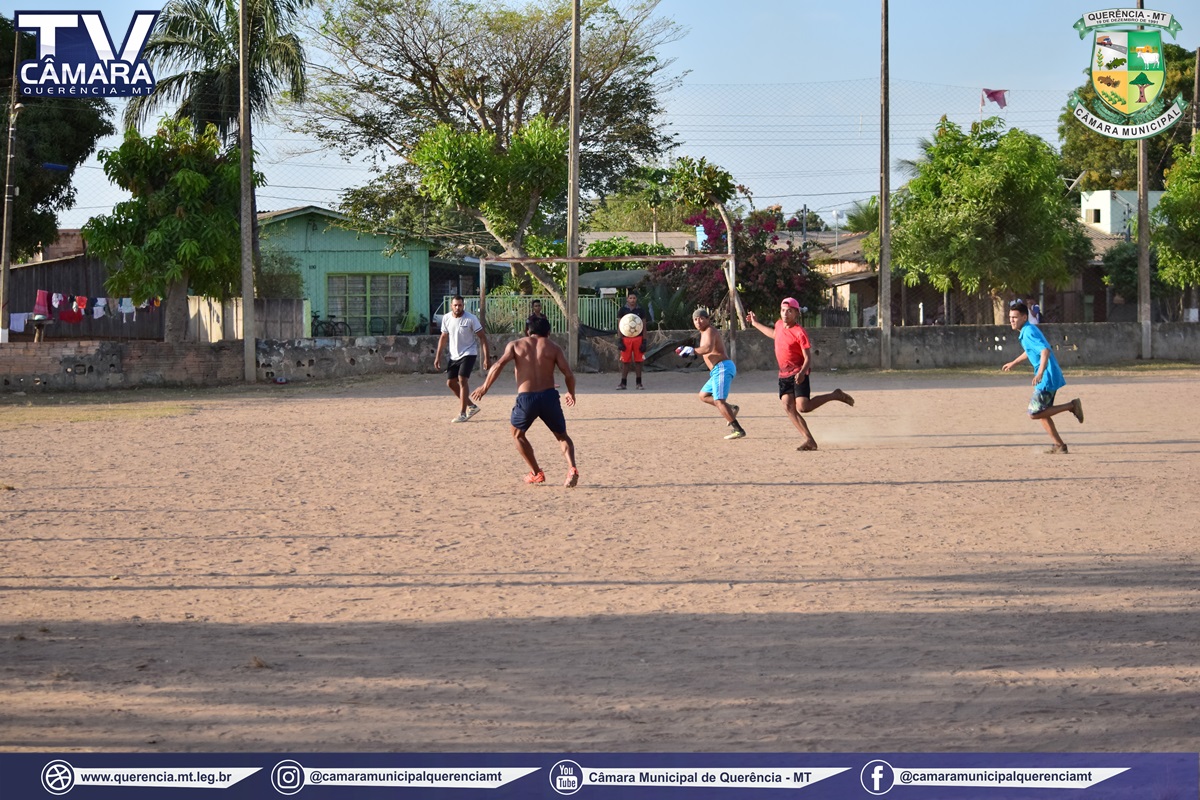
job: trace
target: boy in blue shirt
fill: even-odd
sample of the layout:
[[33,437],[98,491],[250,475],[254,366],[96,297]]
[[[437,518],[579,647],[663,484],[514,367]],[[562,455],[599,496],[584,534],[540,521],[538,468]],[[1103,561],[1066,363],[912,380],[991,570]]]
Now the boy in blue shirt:
[[1065,384],[1065,380],[1047,339],[1038,326],[1030,323],[1028,307],[1023,301],[1015,301],[1010,306],[1008,317],[1011,328],[1018,332],[1023,353],[1015,359],[1003,365],[1003,371],[1008,371],[1024,360],[1036,365],[1033,383],[1034,389],[1028,408],[1030,418],[1040,420],[1055,444],[1045,452],[1052,454],[1067,454],[1068,449],[1056,430],[1052,417],[1069,410],[1081,424],[1084,420],[1081,401],[1077,398],[1066,404],[1054,405],[1055,393]]

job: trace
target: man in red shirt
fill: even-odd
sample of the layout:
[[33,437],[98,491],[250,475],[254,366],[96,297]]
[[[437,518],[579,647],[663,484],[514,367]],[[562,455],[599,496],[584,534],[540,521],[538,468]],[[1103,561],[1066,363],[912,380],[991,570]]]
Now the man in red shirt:
[[813,411],[828,402],[835,400],[853,407],[854,399],[839,388],[830,393],[812,397],[809,375],[812,367],[810,342],[800,323],[800,306],[797,300],[789,297],[781,301],[781,318],[772,329],[759,322],[752,311],[747,314],[747,321],[766,336],[774,340],[775,353],[779,367],[779,395],[785,412],[806,440],[797,449],[803,451],[813,451],[819,449],[801,414]]

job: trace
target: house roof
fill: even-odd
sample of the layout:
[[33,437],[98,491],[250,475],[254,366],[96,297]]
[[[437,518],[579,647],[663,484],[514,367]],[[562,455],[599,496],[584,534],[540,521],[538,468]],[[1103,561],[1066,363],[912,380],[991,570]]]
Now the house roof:
[[346,222],[352,220],[348,216],[336,211],[313,205],[306,205],[271,211],[260,211],[257,215],[258,220],[264,222],[280,221],[310,214],[315,214]]
[[1104,255],[1115,246],[1125,241],[1125,234],[1111,234],[1085,223],[1082,228],[1094,247],[1094,254],[1091,264],[1100,264]]

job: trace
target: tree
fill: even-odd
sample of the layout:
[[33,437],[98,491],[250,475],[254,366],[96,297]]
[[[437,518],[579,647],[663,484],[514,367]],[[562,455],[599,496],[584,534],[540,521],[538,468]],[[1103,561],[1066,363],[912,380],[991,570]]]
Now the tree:
[[844,228],[847,232],[856,233],[864,232],[869,233],[877,231],[879,223],[879,211],[878,196],[873,196],[866,201],[855,201],[846,215]]
[[[406,164],[430,135],[445,137],[451,132],[488,137],[497,156],[502,157],[533,118],[543,119],[549,128],[565,130],[570,112],[569,70],[571,3],[566,0],[534,0],[516,10],[498,2],[474,3],[467,0],[321,0],[322,18],[314,33],[330,59],[327,65],[313,67],[314,87],[301,126],[348,156],[369,155],[375,158],[382,177],[372,185],[381,188],[413,179]],[[636,0],[621,9],[610,0],[585,0],[582,8],[580,105],[581,187],[587,193],[604,195],[617,189],[639,164],[652,162],[673,143],[664,131],[658,92],[670,82],[663,75],[671,62],[657,59],[655,49],[680,35],[674,22],[653,16],[658,0]],[[540,192],[538,217],[545,222],[565,201],[565,193]],[[497,240],[507,256],[517,258],[528,254],[520,247],[525,231],[519,229]],[[528,208],[531,195],[511,200]],[[441,125],[449,131],[430,134]]]
[[[1082,173],[1083,177],[1077,188],[1082,191],[1109,190],[1133,190],[1137,188],[1137,141],[1112,139],[1095,132],[1075,119],[1070,106],[1064,106],[1058,127],[1064,174],[1072,180]],[[1195,52],[1164,41],[1165,74],[1164,85],[1160,96],[1171,102],[1179,93],[1190,103],[1194,103]],[[1173,149],[1176,144],[1189,145],[1192,133],[1185,121],[1175,125],[1165,134],[1148,138],[1149,190],[1163,189],[1164,174],[1173,161]],[[1093,85],[1089,80],[1076,91],[1088,106],[1094,107],[1098,101]]]
[[[778,308],[782,297],[795,297],[805,308],[816,309],[824,304],[824,294],[827,284],[820,272],[811,269],[808,251],[795,246],[790,237],[786,247],[779,247],[780,231],[798,231],[801,224],[798,215],[785,220],[776,207],[749,212],[745,218],[732,221],[738,256],[738,292],[747,307],[761,309]],[[711,262],[666,262],[651,270],[652,285],[671,289],[683,288],[686,296],[694,303],[715,307],[727,293],[724,270]],[[712,214],[708,209],[689,220],[705,229],[706,237],[705,252],[720,252],[727,229],[723,220]]]
[[[58,237],[58,213],[74,207],[77,195],[73,182],[75,171],[95,149],[100,139],[113,133],[112,109],[105,100],[80,98],[63,99],[32,96],[19,99],[23,107],[18,113],[13,165],[13,184],[20,189],[13,202],[12,255],[17,262],[32,255],[39,246],[52,244]],[[11,19],[0,17],[0,83],[11,86],[14,36]],[[35,60],[37,53],[35,37],[23,33],[20,37],[20,60]],[[8,132],[10,109],[6,101],[0,109],[0,131]],[[7,164],[8,137],[0,134],[0,164]]]
[[[171,0],[165,5],[145,46],[144,57],[159,75],[154,93],[130,99],[123,117],[127,128],[138,128],[164,107],[172,106],[174,118],[190,120],[198,134],[212,123],[224,139],[236,133],[240,109],[239,0]],[[292,31],[304,11],[311,6],[312,0],[245,0],[250,3],[250,74],[249,89],[251,114],[261,118],[271,114],[275,100],[282,95],[300,103],[307,92],[305,53],[300,37]],[[175,68],[176,74],[160,77]]]
[[735,195],[737,189],[730,174],[716,165],[709,164],[704,157],[697,160],[688,157],[681,157],[676,163],[671,173],[670,191],[677,201],[700,208],[710,207],[719,214],[724,225],[724,229],[708,239],[706,247],[715,248],[719,238],[724,239],[728,258],[724,271],[728,296],[732,305],[732,312],[741,328],[745,330],[745,312],[737,291],[735,235],[731,235],[733,228],[727,204]]
[[1157,250],[1161,277],[1166,283],[1181,288],[1200,284],[1200,154],[1187,152],[1181,147],[1177,147],[1174,154],[1174,163],[1167,173],[1166,190],[1153,214],[1154,227],[1152,235]]
[[660,230],[690,231],[685,219],[694,215],[697,210],[675,203],[669,196],[670,170],[659,167],[641,167],[622,186],[617,194],[601,198],[589,215],[589,226],[592,230],[607,231],[649,231],[655,234]]
[[898,195],[893,205],[892,250],[895,269],[913,286],[924,278],[944,292],[956,281],[966,290],[974,293],[982,287],[992,293],[997,324],[1005,314],[999,299],[1001,290],[1024,290],[1042,280],[1060,284],[1070,276],[1068,256],[1078,249],[1078,211],[1068,199],[1059,174],[1060,160],[1050,147],[1039,138],[1016,128],[1001,134],[1002,121],[994,117],[972,125],[969,133],[942,117],[926,157],[917,166],[917,174]]
[[[1103,283],[1127,301],[1136,301],[1138,297],[1138,286],[1139,276],[1137,243],[1132,242],[1120,242],[1105,253],[1102,259]],[[1166,289],[1159,267],[1159,255],[1155,248],[1150,248],[1151,294],[1156,296]]]
[[133,195],[115,206],[111,215],[94,216],[82,229],[91,253],[119,264],[106,281],[106,290],[112,295],[132,297],[136,304],[154,297],[164,297],[165,342],[181,342],[186,334],[188,292],[225,299],[240,286],[240,236],[237,210],[240,202],[240,152],[235,146],[222,150],[222,138],[213,124],[197,136],[189,120],[164,121],[154,136],[144,138],[135,130],[128,130],[118,150],[102,150],[98,155],[108,178]]
[[[566,191],[568,131],[538,115],[513,135],[506,148],[500,148],[495,133],[463,132],[444,122],[425,134],[411,154],[412,163],[421,171],[421,191],[436,203],[451,206],[481,223],[492,237],[513,257],[524,257],[526,236],[542,209],[544,199]],[[534,263],[525,267],[542,285],[560,307],[566,312],[566,299],[549,273]]]

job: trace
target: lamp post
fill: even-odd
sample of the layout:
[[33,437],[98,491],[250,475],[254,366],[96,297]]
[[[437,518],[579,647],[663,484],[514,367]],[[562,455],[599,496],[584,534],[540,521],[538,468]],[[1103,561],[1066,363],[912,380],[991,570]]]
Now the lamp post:
[[[0,344],[8,343],[10,324],[10,301],[9,292],[10,278],[13,207],[16,191],[13,181],[14,156],[17,118],[24,105],[11,101],[10,106],[6,166],[2,237],[0,241]],[[14,79],[14,96],[16,83]]]

